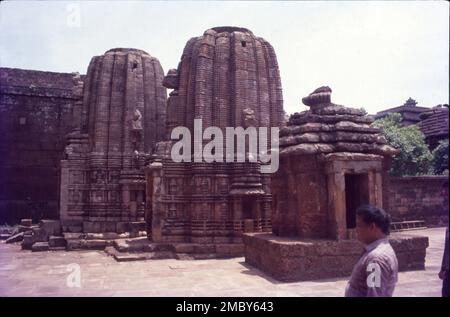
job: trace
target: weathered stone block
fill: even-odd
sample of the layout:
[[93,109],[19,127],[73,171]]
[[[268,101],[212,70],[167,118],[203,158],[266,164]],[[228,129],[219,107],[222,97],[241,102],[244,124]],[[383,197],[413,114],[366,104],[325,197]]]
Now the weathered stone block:
[[58,220],[51,220],[43,219],[45,220],[41,220],[39,224],[41,228],[45,233],[48,237],[52,235],[58,236],[62,234],[60,221]]
[[245,255],[244,254],[244,245],[242,244],[217,244],[215,248],[216,253],[218,257],[225,256],[236,257]]
[[49,243],[48,241],[50,247],[65,247],[66,245],[66,241],[64,237],[60,236],[50,236],[49,241]]
[[32,245],[32,250],[33,252],[48,251],[49,249],[49,243],[47,242],[37,242]]
[[32,233],[24,233],[23,240],[21,245],[22,249],[32,250],[31,249],[32,245],[36,242],[34,237],[33,237]]
[[24,236],[24,232],[19,232],[21,233],[18,233],[12,236],[7,239],[6,239],[5,243],[11,243],[18,242],[22,241]]
[[27,227],[31,227],[32,223],[32,219],[21,219],[20,225],[23,226]]
[[170,251],[157,251],[152,254],[150,258],[153,259],[172,259],[176,258],[174,253]]
[[94,222],[87,221],[83,222],[83,232],[86,233],[98,233],[103,231],[102,228],[102,223],[98,222]]
[[65,226],[64,228],[63,226],[63,231],[66,232],[72,232],[76,233],[79,232],[83,232],[83,227],[81,226]]
[[107,241],[103,240],[83,240],[81,244],[82,248],[88,249],[103,250],[107,245]]
[[116,225],[116,232],[118,233],[122,233],[129,232],[130,230],[130,223],[126,222],[118,222]]
[[194,253],[199,254],[215,253],[215,245],[205,244],[195,244],[194,247]]
[[82,240],[76,239],[66,240],[67,243],[66,248],[68,251],[77,250],[83,249],[82,244]]
[[18,228],[19,232],[23,232],[32,231],[32,227],[31,226],[27,226],[19,225]]
[[179,244],[174,244],[174,251],[177,253],[194,253],[194,245],[189,243],[181,243]]

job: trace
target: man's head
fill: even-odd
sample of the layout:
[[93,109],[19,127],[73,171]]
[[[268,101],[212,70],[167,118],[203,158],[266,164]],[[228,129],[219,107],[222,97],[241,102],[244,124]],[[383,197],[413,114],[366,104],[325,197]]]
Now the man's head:
[[356,212],[356,228],[358,240],[365,244],[368,244],[374,241],[389,235],[390,227],[391,220],[389,214],[382,209],[369,204],[359,206]]

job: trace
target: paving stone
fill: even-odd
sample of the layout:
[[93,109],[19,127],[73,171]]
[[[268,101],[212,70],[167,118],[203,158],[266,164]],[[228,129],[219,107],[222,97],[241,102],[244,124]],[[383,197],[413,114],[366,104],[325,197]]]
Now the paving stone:
[[[0,243],[0,296],[109,296],[113,295],[118,296],[150,296],[216,296],[220,297],[241,296],[335,296],[342,297],[349,277],[326,279],[313,281],[285,283],[279,282],[244,262],[244,258],[192,260],[188,258],[184,260],[168,259],[141,261],[117,261],[103,251],[93,250],[49,252],[23,252],[19,245]],[[393,296],[440,296],[442,282],[437,276],[442,259],[445,233],[445,228],[431,228],[407,233],[419,236],[428,236],[430,245],[427,251],[425,269],[399,273],[399,279]],[[69,265],[79,264],[82,276],[81,288],[75,290],[66,286],[67,278],[71,271]]]

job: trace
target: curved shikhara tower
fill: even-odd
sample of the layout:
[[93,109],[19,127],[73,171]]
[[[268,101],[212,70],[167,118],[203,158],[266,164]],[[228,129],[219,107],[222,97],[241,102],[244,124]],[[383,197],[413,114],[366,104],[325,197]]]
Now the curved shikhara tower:
[[[194,119],[201,119],[203,130],[211,126],[220,127],[225,137],[225,127],[280,127],[283,119],[283,108],[282,91],[277,60],[273,47],[265,40],[256,36],[247,29],[235,27],[215,27],[204,32],[202,36],[192,38],[187,42],[177,69],[170,69],[162,84],[167,88],[173,89],[168,100],[167,117],[167,137],[169,138],[173,128],[180,126],[187,127],[194,136]],[[171,147],[175,142],[166,141],[159,144],[147,170],[147,180],[148,232],[154,242],[231,243],[242,243],[242,231],[271,231],[271,213],[270,174],[261,173],[259,162],[228,163],[224,162],[173,162],[170,157]]]
[[[83,98],[83,109],[81,119],[81,130],[89,135],[91,157],[98,155],[100,160],[109,165],[119,165],[123,168],[132,168],[132,155],[135,150],[145,153],[151,153],[153,145],[164,137],[162,129],[165,124],[166,91],[162,85],[163,75],[163,70],[158,60],[142,50],[117,48],[107,51],[104,55],[95,57],[91,60],[86,77]],[[135,139],[138,134],[141,140]]]
[[254,111],[257,126],[279,126],[283,118],[283,107],[282,90],[277,60],[273,47],[264,39],[254,36],[252,32],[244,28],[230,27],[217,27],[205,31],[203,36],[191,38],[185,46],[178,68],[170,70],[164,81],[164,86],[175,90],[170,94],[168,105],[168,127],[169,132],[176,126],[184,126],[192,128],[194,118],[202,118],[203,126],[232,127],[245,125],[245,109],[250,109]]
[[166,117],[166,89],[162,86],[163,70],[158,60],[142,50],[123,48],[108,50],[104,55],[93,57],[84,80],[78,87],[80,99],[73,109],[74,130],[68,137],[68,144],[66,148],[66,159],[62,161],[61,178],[60,215],[64,231],[103,232],[120,232],[129,231],[140,222],[144,225],[145,185],[143,169],[146,156],[150,155],[156,142],[163,140]]

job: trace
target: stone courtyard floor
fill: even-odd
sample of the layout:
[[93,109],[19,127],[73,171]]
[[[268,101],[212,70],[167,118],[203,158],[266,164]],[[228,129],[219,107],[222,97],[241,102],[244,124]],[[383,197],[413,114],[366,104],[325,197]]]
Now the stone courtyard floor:
[[[284,283],[272,279],[257,269],[245,264],[244,258],[213,260],[157,260],[130,262],[117,262],[102,251],[56,251],[40,252],[22,251],[19,244],[12,245],[0,242],[0,296],[178,296],[215,296],[220,297],[275,296],[343,296],[347,278],[339,278],[304,282]],[[440,296],[442,282],[437,276],[440,266],[444,246],[445,228],[432,228],[423,230],[408,231],[407,234],[428,236],[430,245],[427,251],[425,270],[399,273],[399,279],[394,296]],[[68,277],[73,275],[69,265],[74,263],[80,266],[81,287],[69,287],[67,283]]]

